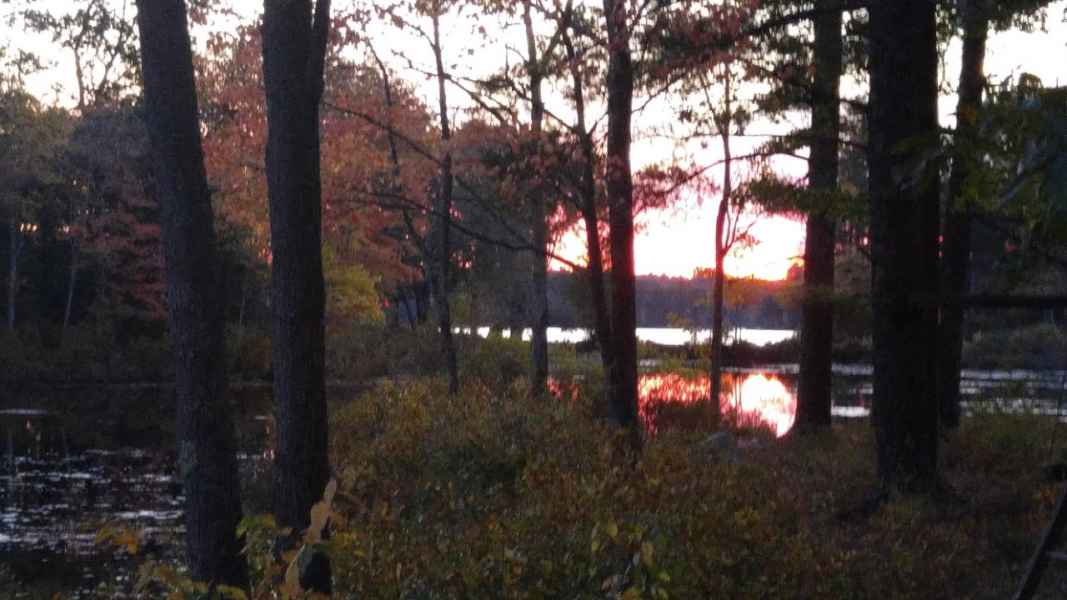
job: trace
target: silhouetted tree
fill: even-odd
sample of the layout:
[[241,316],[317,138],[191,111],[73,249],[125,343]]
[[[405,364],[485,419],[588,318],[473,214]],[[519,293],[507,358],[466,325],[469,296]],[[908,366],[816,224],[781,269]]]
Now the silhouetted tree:
[[266,162],[271,232],[271,301],[273,316],[272,355],[276,428],[273,487],[273,511],[280,525],[302,530],[308,526],[312,506],[321,497],[329,478],[327,415],[324,374],[324,321],[325,301],[321,245],[322,225],[319,131],[319,112],[323,89],[323,71],[329,24],[330,0],[318,0],[313,10],[311,0],[265,0],[262,30],[264,83],[268,110],[268,135]]
[[618,424],[625,427],[637,427],[637,364],[633,202],[633,187],[630,155],[634,84],[634,70],[630,45],[631,41],[630,20],[626,0],[603,0],[608,44],[608,69],[606,82],[608,111],[606,182],[610,229],[612,301],[611,306],[611,324],[612,364],[608,374],[611,416]]
[[217,247],[211,201],[203,160],[192,58],[184,0],[138,0],[138,10],[147,122],[154,157],[155,187],[161,207],[167,303],[176,362],[175,382],[178,411],[178,456],[185,497],[186,558],[192,575],[196,580],[245,587],[245,565],[236,531],[241,514],[233,425],[225,394],[224,325],[221,263]]
[[[824,207],[809,214],[807,218],[804,259],[804,301],[802,309],[800,372],[798,390],[796,426],[799,432],[808,428],[827,427],[831,424],[831,372],[833,332],[833,309],[835,234],[836,224],[830,207]],[[837,187],[839,154],[840,118],[840,101],[839,86],[842,70],[842,13],[838,10],[824,10],[815,17],[814,64],[814,85],[811,95],[812,119],[809,164],[809,188],[831,196]],[[815,6],[826,9],[838,4],[837,0],[821,0]]]
[[937,298],[939,276],[938,253],[939,213],[938,181],[939,159],[938,151],[936,2],[932,0],[904,0],[896,2],[877,2],[870,6],[870,75],[871,79],[869,160],[870,170],[874,380],[872,415],[876,433],[878,473],[885,490],[928,491],[936,487],[938,470],[938,407],[936,381]]

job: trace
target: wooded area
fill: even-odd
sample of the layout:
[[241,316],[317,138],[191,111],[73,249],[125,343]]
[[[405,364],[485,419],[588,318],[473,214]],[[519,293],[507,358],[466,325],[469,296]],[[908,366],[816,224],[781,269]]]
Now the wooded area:
[[[731,328],[798,329],[798,338],[783,350],[799,370],[792,439],[833,434],[834,357],[857,356],[873,364],[871,510],[918,496],[940,501],[954,494],[943,473],[943,452],[962,422],[961,373],[983,346],[1018,331],[1052,331],[1043,368],[1060,368],[1067,295],[1067,92],[1024,71],[996,81],[984,71],[988,40],[999,32],[1035,30],[1062,17],[1041,0],[747,0],[672,2],[550,0],[264,1],[261,10],[216,0],[81,0],[65,7],[23,0],[3,4],[5,24],[51,41],[49,47],[0,46],[0,251],[6,265],[0,376],[10,381],[174,379],[177,410],[177,471],[183,488],[188,574],[193,580],[259,594],[274,584],[328,593],[350,573],[321,547],[343,520],[333,498],[353,499],[358,486],[337,463],[327,379],[360,379],[395,340],[416,340],[399,353],[434,358],[405,377],[443,376],[450,402],[516,392],[547,403],[562,387],[549,327],[583,327],[597,356],[594,417],[613,426],[604,450],[619,469],[637,469],[650,438],[640,384],[638,327],[679,327],[694,332],[686,366],[708,374],[708,401],[699,412],[704,434],[732,427],[718,400],[727,394]],[[242,548],[251,538],[242,522],[237,453],[227,382],[239,372],[272,381],[271,513],[297,572],[249,587],[261,569]],[[645,215],[683,206],[695,197],[714,218],[705,240],[712,265],[684,280],[636,272],[635,244]],[[804,252],[783,280],[731,277],[731,261],[759,247],[756,224],[783,216],[805,232]],[[60,58],[75,69],[68,97],[35,95],[31,87]],[[530,328],[523,364],[498,368],[492,345],[507,328],[514,343]],[[642,593],[664,598],[669,583],[651,578]],[[512,387],[484,387],[479,371],[489,370]],[[644,159],[659,137],[674,149]],[[564,254],[564,239],[581,240],[581,255]],[[708,346],[698,349],[695,331],[710,327]],[[938,103],[948,98],[955,108],[947,121]],[[805,164],[797,176],[782,160]]]

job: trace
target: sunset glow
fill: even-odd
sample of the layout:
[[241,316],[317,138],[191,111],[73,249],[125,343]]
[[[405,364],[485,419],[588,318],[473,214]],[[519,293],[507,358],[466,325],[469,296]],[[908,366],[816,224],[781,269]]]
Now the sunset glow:
[[[713,206],[703,205],[661,210],[639,215],[635,246],[635,270],[638,275],[665,275],[679,277],[691,277],[697,268],[710,268],[714,262],[714,223]],[[725,265],[725,272],[732,277],[752,277],[768,280],[783,280],[792,266],[799,263],[803,253],[804,227],[801,221],[777,217],[761,217],[750,231],[756,243],[750,247],[737,247],[728,255]],[[556,247],[557,254],[575,263],[584,264],[586,252],[584,227],[579,226],[565,234]],[[566,266],[554,260],[551,267],[556,270],[567,270]]]

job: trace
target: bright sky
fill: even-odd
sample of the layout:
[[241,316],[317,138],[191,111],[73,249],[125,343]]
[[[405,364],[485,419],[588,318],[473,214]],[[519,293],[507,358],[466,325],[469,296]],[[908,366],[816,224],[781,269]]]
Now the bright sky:
[[[718,200],[714,197],[684,197],[676,208],[639,214],[635,252],[637,273],[690,276],[697,267],[709,267],[713,261],[714,216]],[[1047,31],[1030,33],[1011,31],[990,36],[986,68],[992,82],[1030,71],[1051,86],[1067,80],[1067,28],[1062,21],[1067,0],[1061,0],[1049,6]],[[444,20],[443,35],[453,72],[459,76],[478,76],[498,69],[505,61],[512,65],[522,59],[514,49],[524,47],[521,29],[513,19],[510,25],[460,17]],[[737,250],[728,257],[726,269],[729,274],[741,277],[782,278],[803,252],[803,223],[777,217],[760,219],[751,232],[758,244]],[[675,157],[707,165],[721,158],[721,148],[712,142],[707,149],[680,147],[653,134],[673,123],[678,98],[655,102],[634,117],[635,131],[633,158],[635,169]],[[414,82],[429,107],[436,106],[436,86],[420,72],[430,70],[431,58],[424,41],[413,35],[403,34],[384,23],[369,32],[380,52],[386,56],[403,77]],[[32,89],[44,98],[69,105],[72,90],[67,87],[58,92],[55,88],[72,79],[69,57],[54,53],[54,68],[29,82]],[[579,229],[566,234],[557,247],[558,253],[574,261],[584,260],[584,237]],[[0,24],[0,46],[29,46],[41,52],[47,39],[31,38]],[[945,56],[943,76],[953,89],[958,76],[961,41],[954,39]],[[570,118],[570,106],[558,90],[550,90],[546,98],[550,110],[564,118]],[[775,168],[794,178],[806,173],[806,163],[793,158],[775,162]],[[786,132],[791,126],[754,123],[749,128],[750,133],[769,134]],[[952,125],[955,97],[944,96],[941,105],[942,125]],[[737,138],[734,153],[741,154],[757,145],[763,138]],[[455,87],[449,92],[452,105],[461,109],[472,105]],[[38,0],[38,5],[58,9],[71,7],[69,0]],[[499,34],[489,41],[474,32],[479,25]],[[259,3],[242,0],[238,5],[251,13]],[[602,114],[603,106],[591,106],[591,120]],[[722,168],[714,170],[713,180],[720,181]],[[544,35],[552,33],[541,23]],[[343,3],[336,3],[336,10],[344,9]],[[112,0],[119,4],[133,0]],[[400,60],[400,54],[412,61]]]

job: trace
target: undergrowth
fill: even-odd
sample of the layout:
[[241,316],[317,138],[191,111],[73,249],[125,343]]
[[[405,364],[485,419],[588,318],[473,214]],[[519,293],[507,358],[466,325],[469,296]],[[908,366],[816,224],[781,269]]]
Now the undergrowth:
[[[958,500],[937,501],[921,497],[900,497],[868,517],[842,518],[874,492],[873,442],[867,425],[839,424],[826,434],[776,440],[763,431],[739,430],[737,452],[722,452],[702,430],[661,428],[636,455],[620,433],[596,417],[593,403],[572,399],[528,397],[522,378],[509,383],[468,385],[458,397],[449,397],[439,381],[384,383],[339,409],[333,416],[331,438],[337,486],[328,503],[332,534],[313,545],[331,558],[336,598],[999,598],[1009,595],[1053,506],[1058,487],[1042,480],[1040,466],[1063,451],[1048,446],[1049,425],[1037,417],[997,414],[968,418],[944,446],[943,471]],[[243,525],[257,579],[254,598],[293,597],[285,575],[306,551],[275,552],[272,519],[250,516]],[[1057,597],[1065,589],[1054,576],[1048,597]]]

